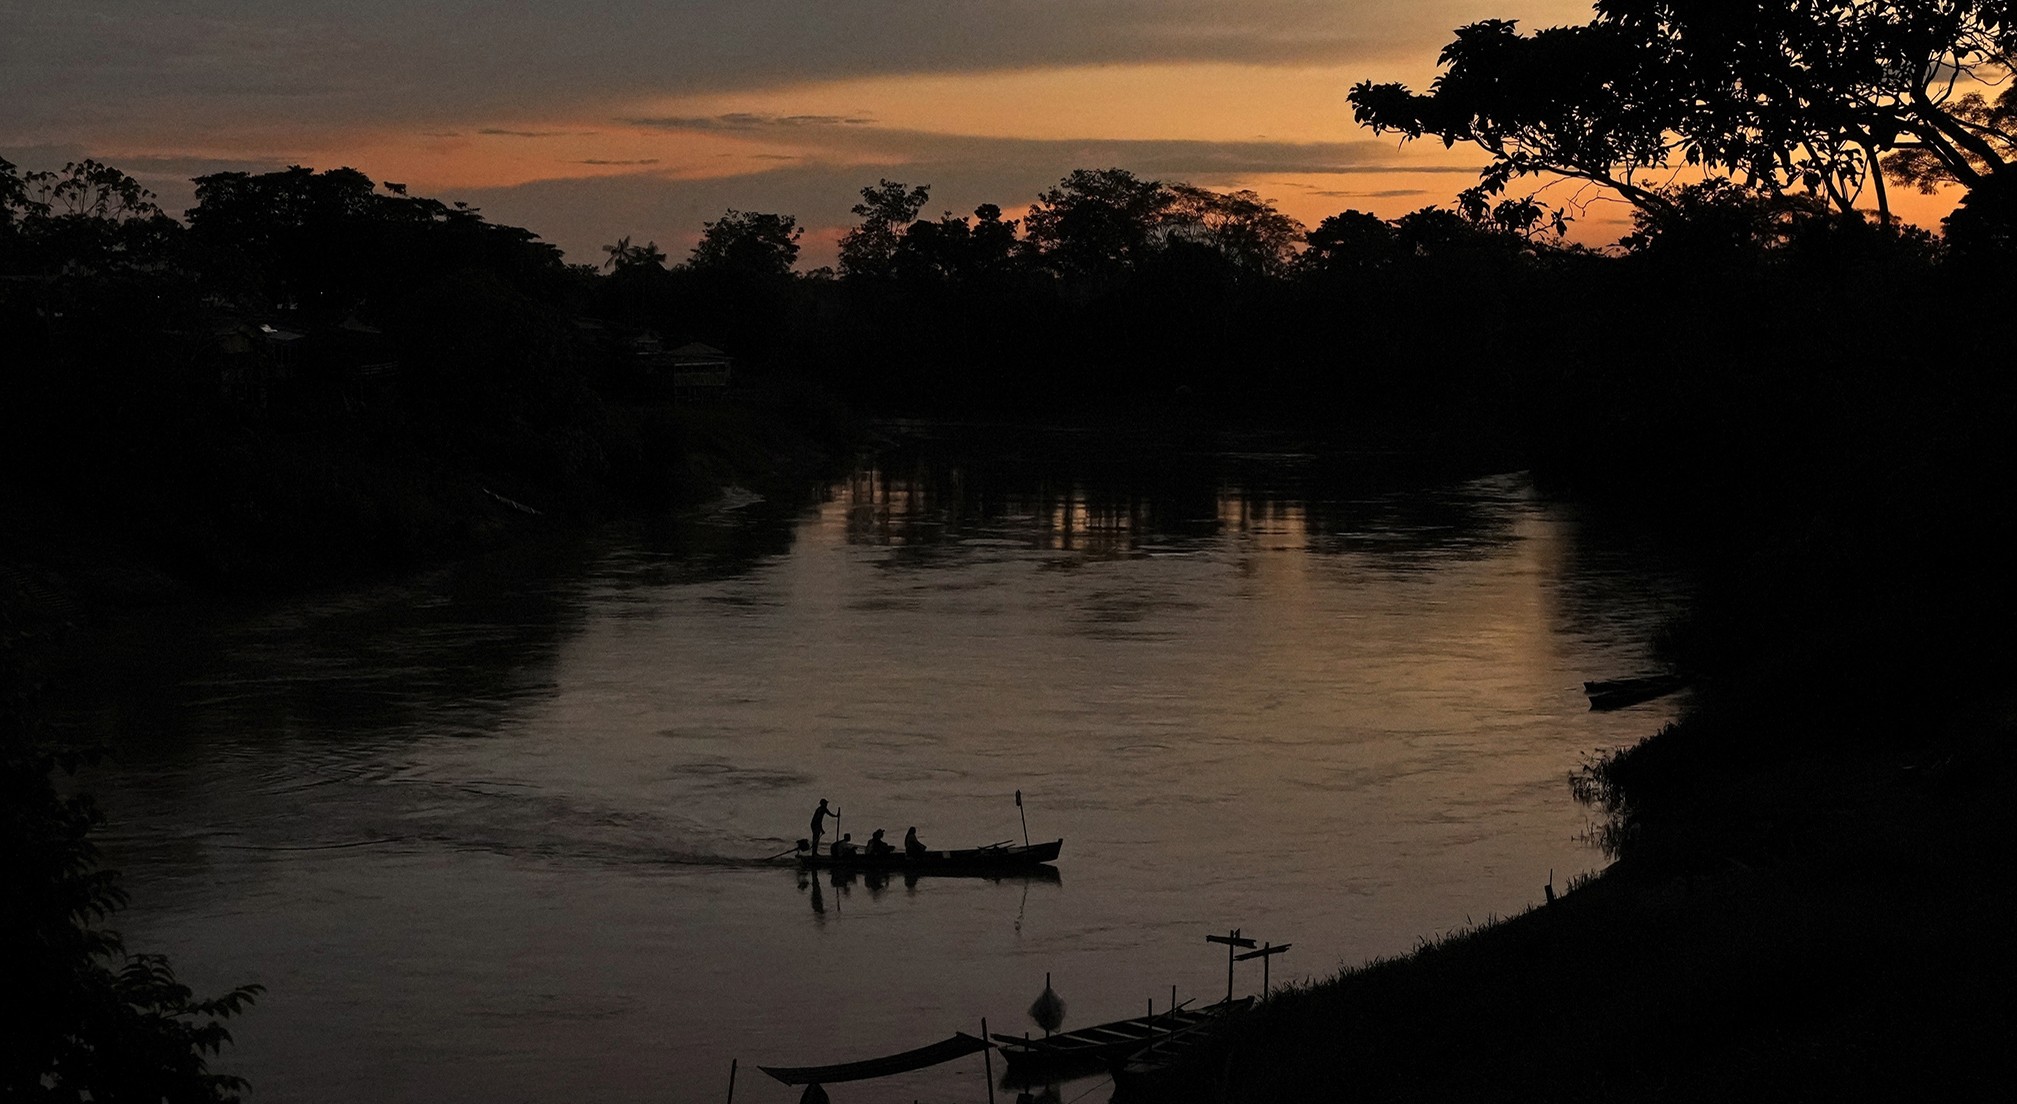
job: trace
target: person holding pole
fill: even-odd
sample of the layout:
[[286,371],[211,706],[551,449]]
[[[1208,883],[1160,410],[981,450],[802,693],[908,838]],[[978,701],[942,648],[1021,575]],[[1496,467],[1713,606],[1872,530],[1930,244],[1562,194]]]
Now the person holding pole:
[[837,823],[840,815],[837,809],[830,809],[826,798],[822,797],[810,820],[811,854],[819,855],[820,840],[825,831],[825,819],[831,815]]

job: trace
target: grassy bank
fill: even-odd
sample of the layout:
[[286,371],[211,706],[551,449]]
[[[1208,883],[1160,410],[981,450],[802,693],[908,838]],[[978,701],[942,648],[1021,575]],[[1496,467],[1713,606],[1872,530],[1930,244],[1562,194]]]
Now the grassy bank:
[[[1576,775],[1574,789],[1609,816],[1611,867],[1551,903],[1284,994],[1196,1062],[1164,1098],[1238,1102],[1329,1099],[1462,1100],[1988,1099],[2008,1079],[2001,1056],[2012,1031],[2008,861],[2017,705],[2007,673],[2017,654],[2008,622],[2017,602],[1999,535],[2012,526],[2011,455],[1992,428],[2008,420],[2009,392],[2002,382],[1843,398],[1829,411],[1789,398],[1744,409],[1748,432],[1704,434],[1696,407],[1635,408],[1652,428],[1544,472],[1594,508],[1631,511],[1699,564],[1703,594],[1669,641],[1671,660],[1698,678],[1682,720]],[[1797,435],[1767,431],[1772,422],[1801,425]]]
[[[1877,741],[1851,756],[1821,748],[1748,766],[1729,763],[1670,792],[1702,830],[1666,822],[1658,855],[1632,856],[1547,905],[1281,995],[1194,1070],[1199,1099],[1251,1101],[1332,1099],[1437,1100],[1984,1099],[2004,1080],[1999,1056],[2012,1027],[2007,991],[2012,956],[2003,933],[2012,900],[2001,866],[2013,825],[2005,795],[2012,780],[2007,717],[1979,717],[1923,739]],[[1686,745],[1722,721],[1700,714],[1665,730],[1647,749]]]

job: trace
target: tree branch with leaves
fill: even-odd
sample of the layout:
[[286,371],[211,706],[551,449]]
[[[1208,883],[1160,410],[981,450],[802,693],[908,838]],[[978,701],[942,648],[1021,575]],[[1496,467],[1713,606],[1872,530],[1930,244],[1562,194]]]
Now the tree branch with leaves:
[[1755,5],[1717,0],[1598,0],[1592,23],[1520,35],[1512,21],[1487,21],[1460,28],[1438,59],[1444,70],[1424,96],[1397,84],[1359,83],[1350,94],[1355,120],[1379,133],[1475,144],[1492,157],[1462,202],[1473,213],[1484,210],[1519,177],[1548,174],[1591,181],[1614,191],[1645,212],[1665,209],[1664,181],[1646,182],[1649,171],[1691,168],[1773,195],[1800,189],[1821,196],[1842,213],[1852,213],[1869,184],[1888,223],[1888,205],[1878,170],[1905,150],[1899,169],[1915,184],[1948,179],[1971,185],[2008,168],[2017,149],[2008,115],[1988,110],[1971,85],[2009,76],[2016,37],[2010,0],[1773,0]]

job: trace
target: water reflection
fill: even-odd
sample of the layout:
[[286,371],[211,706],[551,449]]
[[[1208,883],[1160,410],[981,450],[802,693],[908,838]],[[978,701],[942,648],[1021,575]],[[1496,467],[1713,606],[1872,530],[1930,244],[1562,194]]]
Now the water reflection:
[[[1202,933],[1263,924],[1318,974],[1537,898],[1543,881],[1600,863],[1563,781],[1587,749],[1642,737],[1659,717],[1588,714],[1580,682],[1636,667],[1680,584],[1640,545],[1536,494],[1522,477],[1396,481],[1393,463],[1262,442],[1150,442],[1068,433],[1008,437],[927,427],[804,504],[735,495],[707,509],[440,573],[410,584],[139,630],[76,716],[117,743],[118,758],[90,780],[114,818],[109,846],[140,905],[123,920],[136,945],[168,949],[192,979],[260,980],[273,996],[239,1026],[232,1063],[278,1100],[662,1099],[664,1085],[715,1085],[733,1058],[788,1052],[803,1023],[831,1024],[821,1046],[856,1057],[1021,1009],[1029,976],[1055,970],[1090,1023],[1139,1013],[1145,996],[1224,992],[1224,961],[1199,953]],[[1037,837],[1071,840],[1064,864],[1019,881],[789,873],[755,861],[789,847],[823,793],[864,823],[917,824],[932,839]],[[977,1088],[920,1075],[889,1086],[889,1099],[974,1097]]]
[[795,874],[796,890],[805,895],[816,925],[824,925],[830,913],[838,915],[858,887],[868,901],[877,902],[894,889],[907,898],[914,897],[932,882],[947,881],[986,883],[998,887],[1019,887],[1015,908],[1014,928],[1019,932],[1029,905],[1029,891],[1032,886],[1053,888],[1063,886],[1062,872],[1054,867],[1041,865],[1015,871],[982,875],[920,872],[824,870],[815,872],[800,870]]
[[[1208,450],[1175,456],[1150,448],[1151,463],[1126,442],[1110,443],[1124,455],[1082,449],[1068,454],[1087,466],[1067,469],[1034,463],[1015,482],[1000,483],[1001,472],[973,473],[933,449],[946,443],[930,438],[884,456],[837,488],[849,542],[901,551],[883,563],[888,569],[921,569],[998,550],[1070,552],[1088,559],[1193,553],[1228,535],[1264,542],[1267,550],[1363,555],[1385,570],[1422,570],[1451,559],[1484,556],[1515,538],[1509,506],[1532,496],[1522,480],[1485,480],[1438,488],[1433,496],[1387,488],[1340,496],[1340,486],[1314,483],[1314,473],[1297,470],[1309,457],[1297,454],[1232,456]],[[1253,470],[1271,462],[1289,470]]]

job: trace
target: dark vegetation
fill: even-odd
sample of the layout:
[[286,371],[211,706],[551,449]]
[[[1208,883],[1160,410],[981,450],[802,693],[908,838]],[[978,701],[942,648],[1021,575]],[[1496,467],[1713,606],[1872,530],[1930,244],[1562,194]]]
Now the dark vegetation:
[[23,689],[10,678],[0,710],[0,867],[0,945],[5,947],[4,990],[14,1020],[0,1058],[0,1091],[10,1100],[146,1102],[235,1099],[243,1079],[209,1070],[209,1062],[231,1038],[222,1022],[250,1005],[260,987],[243,985],[217,997],[200,998],[178,980],[163,956],[127,953],[122,938],[105,924],[126,901],[114,873],[101,869],[89,834],[103,819],[88,796],[60,792],[54,780],[76,768],[79,754],[51,749],[35,741]]
[[[2008,4],[1720,4],[1602,0],[1592,24],[1523,36],[1505,22],[1462,29],[1430,94],[1366,83],[1352,93],[1360,120],[1381,129],[1481,144],[1494,159],[1461,204],[1474,220],[1512,227],[1554,214],[1505,190],[1534,171],[1595,181],[1635,203],[1639,230],[1605,281],[1578,297],[1574,338],[1554,344],[1569,422],[1534,446],[1538,471],[1615,513],[1635,515],[1693,553],[1705,583],[1697,607],[1670,637],[1669,660],[1698,681],[1683,718],[1638,745],[1594,759],[1570,783],[1603,814],[1611,867],[1553,902],[1287,994],[1190,1070],[1196,1098],[1425,1100],[1988,1099],[1999,1093],[2010,1014],[2008,841],[2012,838],[2011,581],[2004,535],[2013,530],[2010,348],[1989,321],[2011,300],[2012,93],[1992,102],[1944,83],[1972,72],[2004,80],[2017,36]],[[1893,224],[1881,205],[1884,176],[1904,185],[1958,179],[1970,188],[1938,242]],[[1706,168],[1707,182],[1685,189],[1640,187],[1638,177],[1671,161]],[[1866,186],[1881,200],[1874,218],[1852,204]]]
[[[1351,94],[1358,119],[1376,130],[1480,145],[1490,163],[1456,207],[1387,219],[1348,210],[1305,229],[1250,192],[1223,194],[1114,169],[1073,171],[1015,219],[994,205],[928,219],[929,187],[885,180],[864,189],[835,271],[797,272],[801,230],[790,215],[727,211],[682,264],[625,237],[598,267],[568,265],[533,234],[345,169],[206,176],[185,222],[165,217],[125,174],[91,161],[40,174],[0,161],[0,307],[8,401],[0,406],[0,566],[8,664],[5,924],[12,991],[48,1028],[9,1052],[6,1087],[59,1099],[202,1099],[235,1091],[202,1066],[246,991],[204,1003],[100,929],[117,890],[91,863],[88,804],[50,785],[61,759],[35,739],[33,668],[96,612],[173,593],[237,595],[396,572],[541,531],[701,497],[728,480],[789,485],[849,443],[855,414],[941,414],[1177,426],[1283,423],[1482,464],[1527,463],[1551,486],[1659,529],[1694,552],[1706,581],[1698,612],[1673,630],[1671,657],[1699,686],[1683,721],[1577,776],[1578,793],[1607,812],[1615,867],[1544,908],[1284,996],[1188,1082],[1224,1099],[1646,1098],[1983,1095],[2010,1024],[2006,943],[2012,576],[1996,535],[2012,531],[2010,310],[2017,224],[2011,92],[1972,92],[1971,78],[2007,76],[2017,34],[2008,4],[1601,2],[1591,25],[1525,34],[1501,21],[1461,29],[1429,94],[1368,82]],[[1569,178],[1632,203],[1636,231],[1611,251],[1566,246],[1559,232],[1588,193],[1553,207],[1512,187],[1530,174]],[[1886,187],[1965,186],[1939,236],[1892,219]],[[681,388],[675,351],[696,341],[736,358],[729,387]],[[104,1078],[112,1068],[151,1071],[131,1094]]]

